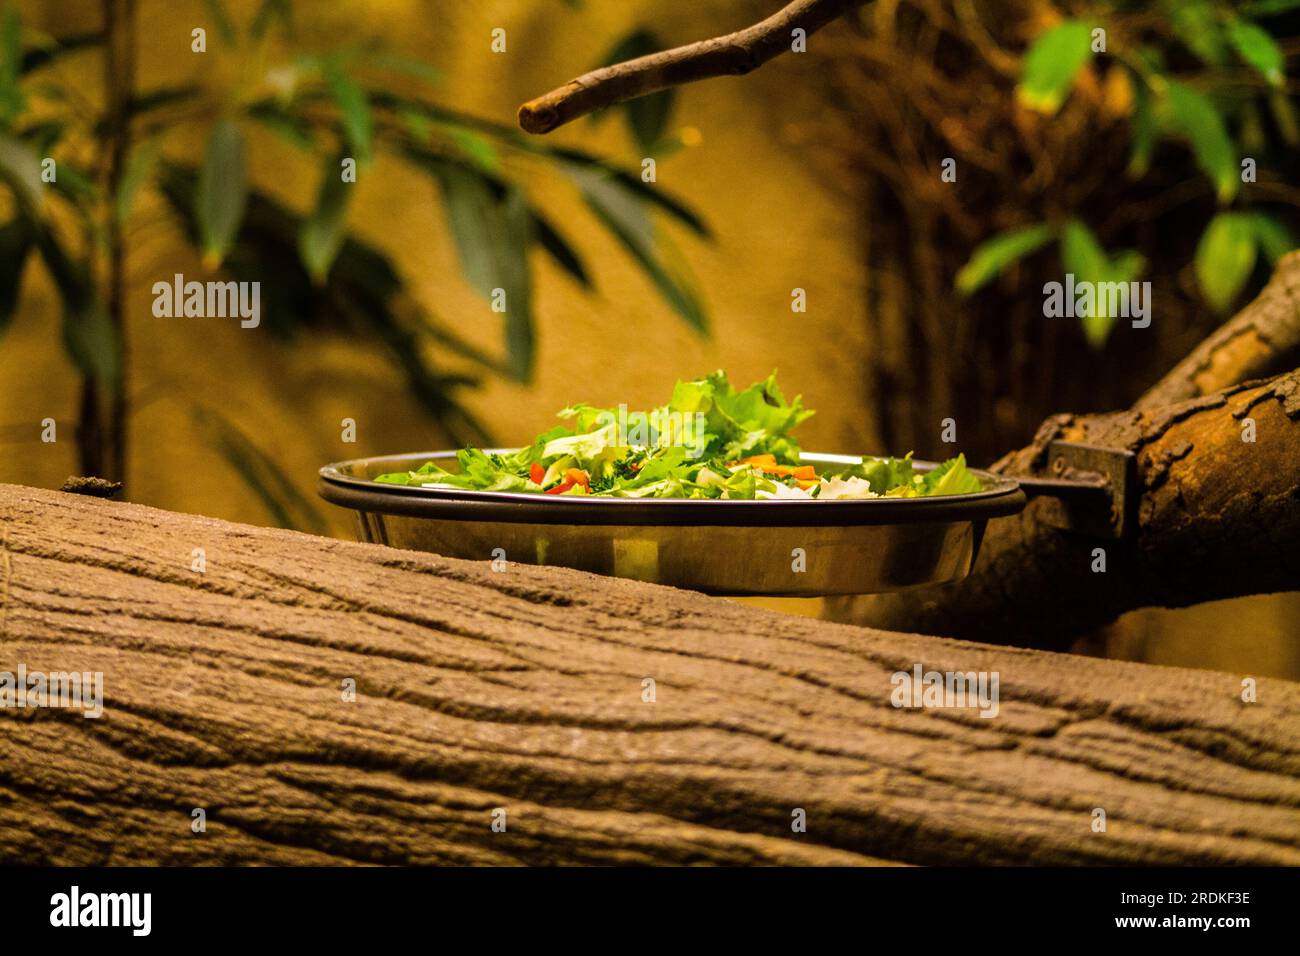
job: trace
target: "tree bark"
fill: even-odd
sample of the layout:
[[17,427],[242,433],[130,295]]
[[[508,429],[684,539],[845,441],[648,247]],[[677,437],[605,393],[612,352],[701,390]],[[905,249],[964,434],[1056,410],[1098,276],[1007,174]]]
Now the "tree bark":
[[[60,493],[0,485],[0,670],[102,671],[106,710],[98,721],[59,709],[0,710],[0,861],[70,864],[305,863],[1026,863],[1300,863],[1300,684],[1261,679],[1256,703],[1243,703],[1239,676],[1004,649],[793,618],[674,589],[556,569],[478,563],[257,528]],[[1000,712],[988,720],[967,709],[894,709],[891,675],[917,666],[936,671],[998,671]],[[207,832],[192,832],[193,810],[205,810]],[[342,701],[343,680],[356,680],[356,702]],[[506,832],[491,829],[495,809],[505,810]],[[1095,809],[1105,810],[1106,832],[1094,832]],[[807,832],[791,829],[802,809]],[[207,569],[192,569],[201,547]]]
[[794,28],[802,28],[806,37],[867,0],[794,0],[768,19],[742,30],[590,71],[520,106],[518,117],[521,128],[530,133],[543,134],[594,111],[666,88],[720,76],[748,74],[781,53],[792,50]]
[[[1001,459],[992,469],[1005,474],[1048,476],[1048,443],[1058,439],[1128,450],[1136,454],[1138,507],[1136,536],[1122,543],[1061,531],[1042,522],[1047,502],[1035,501],[1019,516],[990,522],[975,570],[965,580],[949,585],[869,598],[833,599],[827,613],[839,620],[1029,646],[1058,647],[1136,607],[1175,607],[1228,597],[1300,588],[1300,369],[1268,381],[1242,384],[1170,406],[1088,416],[1058,415],[1045,422],[1032,444]],[[1098,548],[1104,550],[1105,572],[1096,571]]]
[[1134,409],[1152,409],[1208,394],[1249,379],[1280,373],[1300,363],[1300,250],[1280,257],[1269,284],[1249,305],[1218,329],[1138,400]]

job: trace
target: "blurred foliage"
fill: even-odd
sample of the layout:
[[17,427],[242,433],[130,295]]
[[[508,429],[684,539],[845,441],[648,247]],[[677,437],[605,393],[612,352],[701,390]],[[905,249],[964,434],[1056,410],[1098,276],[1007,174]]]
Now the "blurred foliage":
[[[1267,281],[1272,260],[1291,247],[1300,211],[1300,154],[1287,56],[1297,51],[1300,0],[1231,3],[1208,0],[899,0],[864,6],[842,31],[820,34],[817,68],[804,74],[826,103],[824,114],[791,121],[791,136],[863,212],[860,243],[864,273],[865,404],[884,451],[913,450],[928,458],[945,453],[938,422],[959,417],[960,443],[974,461],[988,461],[1028,440],[1046,416],[1065,409],[1084,412],[1126,407]],[[1081,320],[1044,316],[1044,283],[1069,273],[1091,283],[1150,280],[1149,326],[1136,328],[1100,311]]]
[[[582,150],[559,147],[437,102],[438,71],[362,38],[326,51],[295,51],[297,32],[288,0],[262,0],[241,23],[222,0],[205,0],[207,43],[241,65],[233,89],[191,84],[131,93],[124,121],[105,112],[88,116],[84,97],[46,69],[73,54],[102,51],[109,39],[101,32],[55,39],[26,28],[9,2],[0,9],[0,178],[14,198],[10,219],[0,225],[0,333],[13,316],[27,259],[42,259],[63,299],[63,345],[82,375],[117,395],[128,394],[119,376],[125,330],[112,322],[101,264],[148,191],[159,192],[209,269],[262,284],[263,324],[284,342],[309,329],[329,329],[382,345],[418,403],[458,442],[486,442],[483,426],[464,408],[461,395],[488,374],[527,383],[534,372],[536,340],[531,252],[538,248],[585,289],[593,286],[592,274],[562,227],[540,210],[519,176],[530,165],[545,165],[573,182],[598,222],[643,270],[670,306],[697,330],[707,329],[706,311],[693,279],[661,223],[668,219],[703,237],[710,234],[698,215],[640,175]],[[406,284],[390,255],[348,228],[354,168],[362,175],[380,153],[397,159],[415,183],[423,179],[440,197],[466,280],[503,314],[504,346],[497,355],[405,294]],[[253,126],[268,130],[301,154],[304,174],[319,176],[315,202],[304,210],[289,209],[250,181],[249,131]],[[205,427],[228,460],[267,502],[277,520],[291,521],[302,510],[283,496],[286,483],[265,478],[272,461],[248,454],[251,446],[205,418]],[[168,141],[198,126],[207,144],[197,164],[176,157]],[[101,159],[128,140],[131,147],[114,189]],[[448,375],[433,363],[438,354],[465,359],[474,372]],[[657,137],[664,131],[668,113],[661,102],[653,119]],[[52,162],[57,177],[44,182],[42,163]]]
[[[1250,15],[1271,16],[1300,9],[1300,0],[1232,4],[1207,0],[1164,0],[1139,11],[1138,4],[1116,2],[1090,6],[1085,18],[1068,17],[1040,33],[1025,55],[1016,92],[1019,103],[1048,116],[1056,114],[1075,86],[1098,82],[1087,70],[1115,69],[1114,96],[1127,114],[1130,143],[1129,177],[1139,180],[1149,172],[1157,146],[1167,140],[1188,149],[1223,209],[1206,222],[1193,262],[1202,297],[1217,311],[1223,314],[1242,296],[1260,252],[1269,263],[1296,245],[1291,230],[1272,208],[1243,211],[1242,186],[1271,155],[1300,145],[1294,105],[1285,85],[1285,56],[1277,39]],[[1004,272],[1015,261],[1057,238],[1063,267],[1082,281],[1127,282],[1137,279],[1146,263],[1133,249],[1107,254],[1082,218],[1073,217],[1063,222],[1006,230],[980,245],[955,280],[958,291],[968,295]],[[1095,347],[1103,346],[1118,317],[1099,313],[1083,320],[1087,340]]]

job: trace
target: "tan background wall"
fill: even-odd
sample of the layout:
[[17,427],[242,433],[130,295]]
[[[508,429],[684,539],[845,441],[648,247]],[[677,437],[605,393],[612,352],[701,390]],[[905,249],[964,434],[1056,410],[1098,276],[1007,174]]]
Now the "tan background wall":
[[[574,240],[594,275],[598,292],[590,296],[541,254],[534,257],[539,345],[536,381],[528,387],[495,381],[467,402],[501,443],[522,442],[554,422],[554,412],[575,400],[649,406],[663,401],[675,380],[725,366],[736,380],[752,380],[779,366],[783,380],[823,414],[808,423],[806,445],[866,449],[869,438],[854,382],[863,350],[850,209],[821,184],[796,151],[775,141],[782,115],[756,110],[754,96],[768,94],[785,109],[798,109],[797,90],[784,89],[780,70],[743,80],[725,80],[683,93],[676,118],[700,131],[701,144],[660,162],[658,183],[705,214],[716,235],[712,243],[670,226],[695,271],[714,321],[713,334],[703,339],[675,316],[629,259],[596,225],[568,182],[531,164],[527,180],[539,202]],[[163,220],[143,214],[131,246],[130,336],[138,404],[128,486],[133,501],[264,524],[268,514],[221,460],[198,440],[187,409],[190,400],[219,407],[310,490],[317,466],[344,457],[429,448],[445,441],[414,406],[381,359],[352,344],[319,339],[288,348],[265,333],[218,319],[154,319],[151,284],[180,270],[190,279],[204,274]],[[746,3],[678,3],[668,19],[657,2],[590,2],[580,15],[553,1],[468,3],[340,0],[298,5],[303,44],[374,32],[406,55],[429,57],[447,76],[441,101],[506,123],[520,103],[592,65],[623,32],[648,21],[674,42],[743,25]],[[500,319],[464,281],[434,188],[393,159],[381,157],[362,174],[350,221],[395,256],[417,299],[484,349],[500,351]],[[30,269],[27,296],[0,353],[4,423],[37,423],[48,414],[69,426],[57,446],[28,441],[0,463],[0,479],[54,485],[75,469],[71,429],[76,400],[72,369],[54,348],[56,305],[39,269]],[[190,29],[207,21],[198,2],[141,1],[141,88],[195,80],[197,55],[189,52]],[[305,206],[314,194],[318,170],[272,136],[250,129],[255,182],[290,201]],[[561,139],[638,166],[639,155],[620,122],[574,125]],[[26,3],[51,33],[94,27],[97,3]],[[198,78],[220,84],[228,67],[212,36]],[[195,132],[169,140],[169,153],[196,155],[202,138]],[[803,316],[790,313],[790,290],[806,287],[811,308]],[[88,93],[100,87],[94,56],[79,59]],[[507,28],[508,53],[492,54],[489,34],[496,25]],[[341,443],[339,421],[346,416],[358,420],[358,443]],[[233,0],[229,8],[241,13],[253,5]]]

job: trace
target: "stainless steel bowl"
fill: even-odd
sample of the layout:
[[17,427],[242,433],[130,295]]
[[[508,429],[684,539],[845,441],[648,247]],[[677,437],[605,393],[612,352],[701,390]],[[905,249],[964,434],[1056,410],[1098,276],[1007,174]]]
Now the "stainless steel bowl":
[[[377,474],[413,469],[430,460],[454,467],[455,451],[361,458],[322,467],[318,493],[329,502],[358,511],[362,540],[453,557],[560,566],[725,595],[813,596],[883,592],[960,579],[971,570],[987,519],[1020,512],[1026,497],[1015,480],[976,470],[986,489],[974,494],[903,499],[738,501],[551,496],[511,492],[483,492],[374,483]],[[859,462],[855,456],[803,453],[802,460],[824,472]],[[918,472],[935,467],[931,462],[915,462]]]

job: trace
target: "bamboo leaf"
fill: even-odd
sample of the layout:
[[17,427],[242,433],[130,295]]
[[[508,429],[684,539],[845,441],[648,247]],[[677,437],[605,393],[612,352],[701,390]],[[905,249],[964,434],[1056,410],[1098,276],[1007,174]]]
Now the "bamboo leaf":
[[353,185],[343,181],[341,170],[341,157],[327,157],[315,208],[299,229],[298,246],[303,262],[313,280],[318,283],[323,282],[342,245],[348,204],[352,195]]
[[354,152],[354,156],[359,163],[369,161],[373,137],[373,124],[366,92],[346,74],[338,63],[331,60],[322,64],[323,77],[340,112],[344,133]]
[[21,294],[21,282],[27,259],[33,244],[33,231],[31,222],[23,215],[19,215],[0,228],[0,336],[5,331],[11,321]]
[[1227,62],[1228,52],[1226,40],[1215,5],[1211,0],[1164,0],[1163,11],[1168,18],[1174,33],[1200,60],[1211,67],[1221,67]]
[[1088,25],[1079,20],[1065,20],[1041,36],[1033,43],[1026,56],[1017,92],[1018,101],[1027,107],[1049,114],[1057,111],[1079,72],[1091,56],[1091,31]]
[[136,145],[128,158],[115,199],[114,210],[116,221],[120,224],[125,223],[130,217],[135,198],[140,189],[151,180],[161,152],[162,141],[160,136],[154,136]]
[[[652,155],[664,137],[675,100],[675,92],[670,88],[629,100],[616,108],[622,111],[631,134],[645,155]],[[664,44],[649,30],[639,27],[617,42],[596,65],[605,66],[638,58],[664,49]],[[592,118],[598,121],[603,117],[597,115]]]
[[445,162],[436,169],[444,194],[446,213],[467,279],[484,296],[492,299],[497,289],[504,290],[508,365],[516,379],[526,381],[531,375],[533,360],[533,325],[531,307],[531,280],[527,262],[527,250],[533,238],[531,214],[521,191],[511,187],[501,196],[491,180],[472,168]]
[[1198,164],[1215,185],[1220,201],[1226,202],[1235,196],[1240,183],[1237,159],[1234,147],[1219,111],[1209,97],[1173,80],[1167,82],[1165,101],[1165,122],[1174,131],[1189,141]]
[[11,119],[24,111],[26,102],[18,81],[22,62],[22,24],[16,10],[7,4],[0,14],[0,118]]
[[244,213],[248,191],[246,165],[246,149],[243,134],[236,122],[230,119],[222,119],[215,124],[210,135],[199,179],[196,197],[196,214],[203,252],[210,265],[219,264],[234,243]]
[[550,256],[556,264],[586,288],[591,288],[593,283],[579,254],[571,247],[567,241],[539,211],[534,209],[532,219],[532,231],[539,244]]
[[566,172],[575,180],[588,206],[633,257],[674,310],[689,324],[701,332],[708,332],[708,317],[692,279],[682,263],[673,262],[665,253],[671,251],[665,242],[665,249],[657,249],[656,232],[646,204],[617,178],[596,173],[589,169],[569,167]]
[[1100,290],[1112,283],[1127,284],[1135,280],[1143,266],[1143,259],[1133,250],[1121,251],[1112,256],[1107,253],[1089,227],[1080,220],[1074,219],[1066,224],[1061,236],[1061,258],[1066,272],[1075,276],[1076,284],[1081,281],[1091,283],[1098,294],[1094,296],[1092,311],[1080,316],[1081,326],[1088,344],[1096,350],[1103,347],[1120,316],[1110,310],[1111,297],[1101,295]]
[[4,180],[14,192],[19,201],[31,211],[40,210],[44,196],[40,158],[28,144],[0,130],[0,179]]
[[1260,249],[1271,264],[1283,255],[1297,248],[1297,242],[1291,230],[1278,220],[1264,213],[1256,213],[1251,216],[1251,221]]
[[1242,60],[1258,72],[1273,86],[1281,86],[1284,79],[1284,56],[1280,48],[1267,31],[1256,24],[1242,19],[1234,19],[1228,23],[1227,38]]
[[210,408],[196,405],[192,410],[192,415],[207,439],[258,498],[279,527],[321,534],[326,530],[325,524],[316,508],[297,488],[281,466],[267,454],[237,426],[222,414]]
[[1133,72],[1129,78],[1134,92],[1134,110],[1131,122],[1132,130],[1132,147],[1127,172],[1130,177],[1136,179],[1145,175],[1149,170],[1156,137],[1156,122],[1151,100],[1152,96],[1150,88],[1137,72]]
[[292,32],[293,28],[292,8],[289,0],[262,0],[254,17],[250,30],[251,35],[256,39],[260,39],[265,36],[271,24],[278,20],[286,31]]
[[262,100],[250,105],[247,110],[248,116],[299,149],[310,150],[315,147],[316,141],[312,128],[307,121],[289,111],[273,100]]
[[970,295],[999,275],[1011,264],[1041,248],[1051,240],[1053,234],[1048,224],[1037,224],[1005,231],[980,244],[973,252],[969,261],[958,273],[955,282],[956,290],[962,295]]
[[36,243],[62,301],[62,339],[68,355],[83,374],[105,384],[111,389],[118,387],[121,368],[121,343],[98,291],[89,268],[71,257],[50,229],[40,228],[36,236]]
[[1194,270],[1204,297],[1217,312],[1225,312],[1240,293],[1250,276],[1257,257],[1257,235],[1254,221],[1246,214],[1235,212],[1224,212],[1218,214],[1211,220],[1202,236],[1195,254]]
[[441,84],[444,78],[442,73],[435,67],[421,60],[388,52],[380,52],[371,56],[365,61],[369,66],[395,73],[405,74],[434,86]]
[[51,38],[28,50],[22,55],[19,73],[26,74],[41,68],[67,54],[101,44],[105,38],[102,30],[55,39]]
[[235,28],[222,0],[204,0],[204,5],[218,32],[223,41],[228,44],[235,44],[237,39]]

